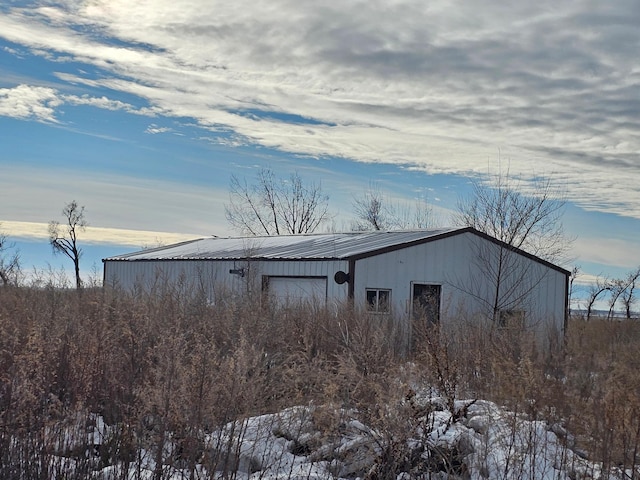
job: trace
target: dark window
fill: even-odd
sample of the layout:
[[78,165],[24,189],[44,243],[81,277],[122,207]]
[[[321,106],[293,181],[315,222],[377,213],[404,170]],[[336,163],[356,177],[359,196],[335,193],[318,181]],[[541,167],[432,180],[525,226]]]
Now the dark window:
[[504,310],[500,310],[498,319],[500,327],[505,328],[523,329],[525,325],[525,312],[522,310],[506,309]]
[[366,293],[367,309],[372,312],[379,313],[390,313],[391,297],[391,290],[385,289],[366,289]]
[[440,317],[440,307],[441,285],[433,284],[426,284],[414,283],[412,290],[412,311],[414,320],[416,320],[424,322],[424,326],[435,325],[439,323]]

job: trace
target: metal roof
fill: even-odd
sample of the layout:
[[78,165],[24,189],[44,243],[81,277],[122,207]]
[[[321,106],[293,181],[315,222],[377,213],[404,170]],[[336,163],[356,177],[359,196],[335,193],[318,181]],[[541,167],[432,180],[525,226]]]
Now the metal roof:
[[464,232],[468,228],[444,228],[427,230],[355,232],[299,235],[260,236],[228,238],[212,237],[203,238],[171,245],[107,258],[102,261],[176,260],[226,260],[253,258],[258,259],[281,259],[291,260],[314,259],[347,259],[374,254],[378,251],[399,248],[436,239],[441,237]]

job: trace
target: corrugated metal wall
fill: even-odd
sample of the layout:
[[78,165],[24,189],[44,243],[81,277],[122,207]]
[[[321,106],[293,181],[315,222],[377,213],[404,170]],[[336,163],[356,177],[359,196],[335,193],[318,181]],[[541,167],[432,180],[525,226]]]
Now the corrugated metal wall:
[[[412,283],[441,285],[441,316],[443,320],[463,315],[474,317],[490,316],[495,287],[491,274],[500,247],[480,236],[467,232],[414,246],[391,251],[355,261],[355,272],[349,272],[349,262],[345,260],[287,260],[215,261],[209,260],[105,261],[105,285],[116,284],[128,290],[138,285],[146,289],[166,283],[181,282],[202,290],[212,302],[221,300],[216,296],[248,292],[261,293],[263,276],[296,277],[327,277],[327,298],[329,302],[341,302],[347,300],[349,284],[338,285],[334,280],[335,272],[340,271],[354,274],[354,299],[357,305],[366,306],[366,289],[391,289],[392,316],[400,321],[402,329],[410,330]],[[525,256],[509,252],[502,258],[508,265],[501,277],[503,297],[501,303],[515,309],[526,310],[526,322],[531,327],[539,328],[552,326],[560,332],[564,325],[566,290],[566,276],[561,272]],[[229,274],[232,269],[244,269],[244,276]],[[509,305],[509,295],[518,300]]]
[[[496,274],[492,276],[491,271],[495,271],[500,248],[494,243],[471,233],[458,235],[356,261],[354,295],[357,304],[364,305],[366,289],[392,289],[392,315],[405,321],[405,326],[408,330],[411,311],[412,283],[441,285],[441,317],[445,320],[463,315],[469,317],[489,317],[492,313]],[[506,263],[501,276],[501,305],[516,310],[526,310],[526,321],[528,326],[534,328],[552,326],[560,332],[564,325],[566,286],[566,278],[564,274],[534,260],[502,249],[503,259]]]
[[[252,292],[256,293],[262,290],[262,276],[297,277],[327,277],[327,299],[334,301],[346,301],[348,292],[347,284],[339,285],[332,279],[338,270],[348,271],[348,262],[332,260],[326,261],[278,261],[274,260],[262,261],[257,260],[245,261],[201,260],[115,261],[106,260],[104,264],[104,281],[106,286],[115,286],[130,290],[137,287],[147,290],[164,286],[181,284],[193,289],[202,289],[212,303],[216,301],[216,296],[220,294]],[[243,270],[244,276],[228,273],[232,270]]]

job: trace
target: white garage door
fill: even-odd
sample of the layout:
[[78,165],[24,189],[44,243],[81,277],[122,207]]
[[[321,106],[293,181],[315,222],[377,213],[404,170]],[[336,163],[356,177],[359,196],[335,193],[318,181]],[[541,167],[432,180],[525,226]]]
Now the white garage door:
[[327,289],[327,277],[268,277],[268,290],[271,296],[281,302],[288,303],[295,303],[303,301],[325,302]]

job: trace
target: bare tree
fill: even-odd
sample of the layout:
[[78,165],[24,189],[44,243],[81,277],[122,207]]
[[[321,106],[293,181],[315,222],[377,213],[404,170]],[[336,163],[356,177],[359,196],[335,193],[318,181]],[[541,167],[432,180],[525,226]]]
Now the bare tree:
[[2,285],[6,286],[12,283],[17,283],[20,270],[20,256],[14,242],[9,242],[7,235],[0,231],[0,280],[2,281]]
[[230,182],[230,201],[225,207],[225,215],[232,227],[244,234],[257,235],[272,235],[312,233],[325,221],[329,219],[328,206],[329,197],[323,193],[319,183],[305,183],[297,172],[292,174],[286,179],[278,179],[270,169],[261,169],[256,178],[256,183],[249,185],[245,179],[241,180],[234,175]]
[[589,294],[587,298],[587,308],[586,319],[589,320],[592,314],[594,305],[600,296],[605,292],[611,291],[612,287],[612,282],[606,278],[602,279],[598,277],[595,284],[590,287]]
[[358,231],[373,230],[384,230],[389,229],[390,220],[389,215],[388,208],[385,204],[385,199],[381,191],[376,186],[370,186],[368,190],[360,197],[354,198],[353,207],[356,218],[353,229]]
[[572,268],[569,281],[568,302],[569,314],[571,314],[571,308],[573,304],[574,298],[574,284],[576,279],[580,274],[581,267],[577,265]]
[[432,208],[424,197],[415,200],[414,206],[408,204],[394,203],[383,194],[378,185],[373,184],[360,196],[353,199],[353,208],[356,219],[351,228],[356,231],[377,230],[408,229],[413,228],[420,229],[429,228],[434,224]]
[[610,320],[614,317],[616,306],[620,300],[624,308],[624,313],[627,319],[631,318],[632,313],[631,309],[636,300],[636,288],[640,279],[640,266],[634,270],[628,273],[626,277],[614,279],[603,278],[597,277],[595,282],[590,286],[586,302],[586,320],[590,319],[596,302],[608,291],[607,306],[608,304],[607,319]]
[[413,228],[422,229],[433,228],[437,222],[437,220],[434,215],[433,209],[429,203],[428,199],[425,197],[421,197],[416,199],[412,209],[409,210],[408,221],[405,228]]
[[62,226],[58,221],[51,221],[49,224],[49,240],[55,254],[62,253],[71,259],[74,265],[76,285],[76,289],[80,290],[82,286],[80,274],[80,261],[82,254],[82,250],[78,245],[78,232],[83,230],[87,227],[87,222],[84,216],[84,206],[80,207],[74,199],[63,208],[62,214],[65,218],[65,222]]
[[524,250],[550,262],[562,262],[573,243],[564,233],[562,219],[566,202],[564,192],[552,184],[550,178],[540,178],[526,189],[532,194],[524,194],[525,187],[518,181],[513,179],[508,172],[494,174],[489,183],[475,182],[471,196],[458,202],[457,211],[454,220],[456,224],[472,227],[497,239],[509,246]]
[[607,315],[607,320],[613,319],[615,307],[619,299],[627,289],[629,285],[628,283],[628,279],[615,279],[611,281],[609,292],[610,290],[609,309]]
[[622,299],[625,310],[625,314],[627,319],[631,319],[631,309],[636,300],[636,295],[635,291],[639,280],[640,280],[640,266],[637,269],[629,273],[627,280],[627,287],[622,294]]
[[[490,307],[492,318],[496,320],[502,311],[513,310],[522,306],[533,289],[542,279],[543,273],[533,272],[531,262],[525,262],[521,255],[514,254],[520,249],[552,263],[564,260],[572,242],[564,234],[561,218],[564,211],[565,200],[562,191],[555,187],[548,178],[541,178],[535,182],[530,194],[523,193],[525,186],[512,178],[507,171],[495,174],[488,183],[475,182],[471,196],[458,202],[458,210],[453,220],[456,224],[473,228],[499,241],[497,245],[487,246],[487,242],[479,242],[475,254],[477,267],[483,276],[482,284],[490,283],[492,301]],[[485,288],[478,285],[474,286],[468,282],[461,287],[473,295],[473,289]],[[487,297],[477,294],[479,300]]]
[[631,319],[631,309],[636,299],[636,295],[635,291],[640,275],[640,266],[638,268],[628,273],[626,277],[614,279],[603,279],[597,278],[595,283],[591,286],[587,300],[587,319],[590,318],[594,304],[604,292],[609,292],[608,305],[607,320],[611,320],[614,316],[616,306],[621,299],[624,308],[624,312],[627,319]]

